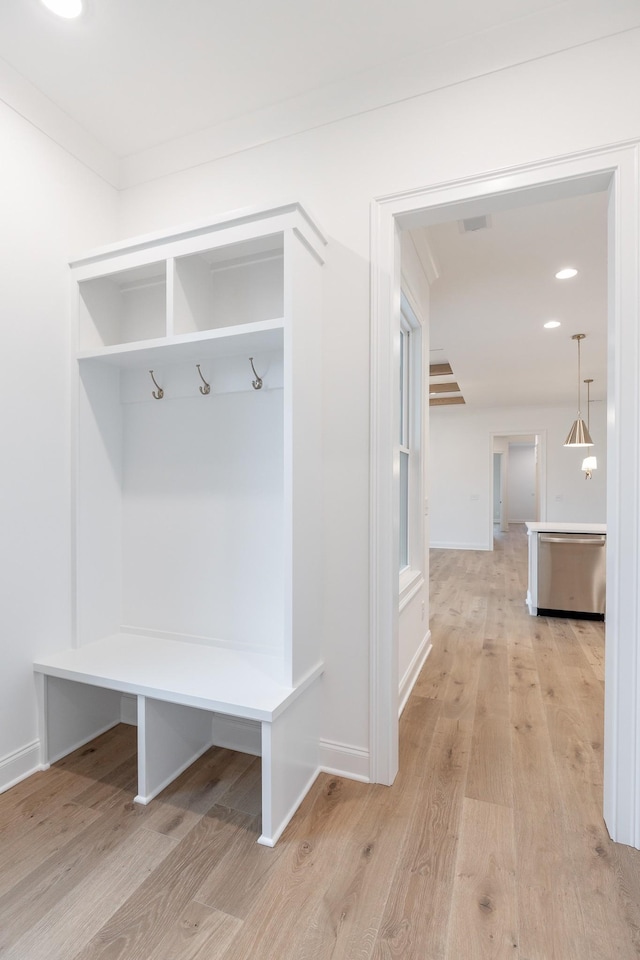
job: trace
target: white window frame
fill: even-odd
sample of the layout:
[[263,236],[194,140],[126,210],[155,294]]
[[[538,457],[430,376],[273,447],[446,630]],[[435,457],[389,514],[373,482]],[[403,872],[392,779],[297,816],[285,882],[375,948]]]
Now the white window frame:
[[[405,345],[399,374],[404,376],[400,389],[400,419],[398,440],[399,462],[401,453],[408,455],[408,499],[407,508],[408,562],[399,572],[399,609],[404,607],[424,581],[424,520],[421,507],[423,498],[423,426],[424,420],[423,397],[423,334],[422,323],[404,291],[401,293],[400,332],[404,335],[400,338],[401,350]],[[398,503],[399,531],[402,527],[402,518],[400,514],[400,481],[398,478]]]

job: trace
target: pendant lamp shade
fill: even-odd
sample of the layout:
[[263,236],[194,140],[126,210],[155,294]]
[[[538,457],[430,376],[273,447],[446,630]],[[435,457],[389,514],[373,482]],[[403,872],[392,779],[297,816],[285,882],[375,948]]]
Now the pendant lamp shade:
[[593,442],[590,436],[587,426],[582,418],[578,418],[574,422],[565,441],[564,446],[577,447],[588,447],[593,446]]
[[577,341],[578,353],[578,404],[577,417],[573,424],[563,446],[568,447],[588,447],[593,446],[589,431],[582,418],[580,410],[580,346],[581,340],[585,338],[585,334],[574,334],[572,339]]

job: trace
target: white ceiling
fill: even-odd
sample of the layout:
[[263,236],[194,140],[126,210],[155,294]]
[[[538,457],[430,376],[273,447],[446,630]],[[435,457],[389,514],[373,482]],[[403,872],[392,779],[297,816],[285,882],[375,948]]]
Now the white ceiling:
[[[86,13],[75,22],[57,19],[37,0],[0,0],[0,98],[115,186],[130,185],[274,139],[515,64],[640,26],[640,0],[375,0],[189,0],[85,0]],[[441,278],[434,287],[433,346],[444,347],[469,403],[565,402],[573,396],[575,346],[570,334],[584,331],[585,376],[594,376],[594,394],[602,396],[605,388],[604,279],[604,196],[565,202],[565,212],[544,205],[494,214],[492,231],[462,236],[455,225],[430,228],[430,240],[441,265]],[[561,289],[550,272],[569,259],[581,267],[580,279]],[[564,325],[556,331],[542,331],[542,320],[552,313],[560,315]]]
[[410,0],[245,0],[86,0],[86,14],[76,21],[60,20],[35,0],[2,0],[0,7],[0,56],[118,156],[124,156],[291,98],[390,61],[561,5],[561,0],[450,0],[446,3]]
[[[426,239],[440,276],[432,285],[430,315],[431,363],[449,361],[467,403],[477,406],[569,403],[577,407],[577,343],[570,338],[575,333],[587,334],[581,345],[582,379],[592,377],[591,398],[597,401],[606,398],[607,326],[607,193],[599,192],[490,213],[490,228],[463,234],[457,221],[430,226],[416,239],[419,250]],[[580,273],[573,280],[555,280],[555,273],[564,266],[575,266]],[[561,326],[547,331],[542,324],[551,319],[560,320]],[[586,420],[586,387],[582,383],[582,412]]]
[[411,97],[640,26],[640,0],[410,0],[185,0],[85,0],[86,12],[77,20],[58,19],[37,0],[0,0],[0,98],[115,186],[126,186],[307,129]]

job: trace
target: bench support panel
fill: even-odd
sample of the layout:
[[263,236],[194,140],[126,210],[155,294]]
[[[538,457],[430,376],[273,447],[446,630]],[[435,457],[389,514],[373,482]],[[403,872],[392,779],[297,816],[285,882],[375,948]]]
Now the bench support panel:
[[290,704],[287,709],[270,723],[262,722],[262,833],[258,842],[267,846],[274,846],[319,773],[319,755],[318,736],[321,677],[319,677]]
[[36,674],[37,692],[39,703],[39,716],[41,752],[41,766],[46,767],[84,745],[120,722],[120,694],[116,691],[46,675]]
[[145,805],[186,769],[213,744],[212,716],[209,711],[158,700],[138,695],[138,794],[134,801]]

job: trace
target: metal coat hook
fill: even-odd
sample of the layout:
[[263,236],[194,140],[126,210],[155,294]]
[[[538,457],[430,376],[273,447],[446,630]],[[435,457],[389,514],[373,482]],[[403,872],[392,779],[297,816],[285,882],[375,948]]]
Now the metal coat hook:
[[250,358],[251,367],[255,378],[252,382],[252,385],[255,390],[260,390],[263,385],[263,380],[258,375],[253,362],[253,357]]
[[152,391],[152,395],[155,399],[159,400],[164,397],[164,392],[157,382],[154,376],[153,370],[149,370],[150,375],[152,380],[154,384],[158,391]]
[[196,364],[199,376],[202,381],[204,385],[199,387],[200,392],[202,395],[206,395],[210,394],[210,385],[205,379],[201,371],[200,364]]

